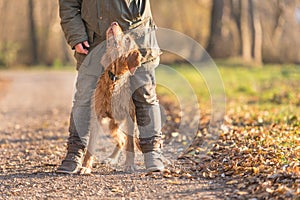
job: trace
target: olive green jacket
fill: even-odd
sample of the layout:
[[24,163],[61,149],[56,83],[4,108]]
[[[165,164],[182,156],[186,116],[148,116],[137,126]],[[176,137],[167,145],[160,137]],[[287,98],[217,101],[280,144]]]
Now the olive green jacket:
[[149,59],[157,57],[160,53],[155,36],[155,26],[152,17],[150,6],[150,0],[59,0],[59,10],[61,21],[61,25],[68,43],[72,48],[79,43],[87,40],[90,44],[99,43],[105,40],[105,33],[110,24],[115,21],[119,23],[123,30],[133,32],[137,36],[136,41],[142,50],[142,54]]

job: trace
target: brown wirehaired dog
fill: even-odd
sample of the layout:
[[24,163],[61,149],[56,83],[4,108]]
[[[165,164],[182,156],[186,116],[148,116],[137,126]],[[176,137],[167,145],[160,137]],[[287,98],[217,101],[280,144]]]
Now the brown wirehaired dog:
[[[132,99],[132,93],[130,89],[130,80],[129,76],[134,74],[135,70],[140,66],[142,57],[134,40],[129,34],[124,34],[117,22],[113,22],[106,32],[106,51],[102,58],[101,63],[105,68],[103,75],[98,80],[94,95],[94,100],[92,109],[94,109],[96,117],[99,122],[106,117],[110,118],[109,127],[111,135],[116,140],[116,146],[113,152],[104,162],[117,165],[122,148],[126,145],[126,151],[125,170],[130,172],[134,171],[134,139],[136,136],[134,135],[135,129],[135,108]],[[88,146],[88,150],[84,159],[81,174],[87,174],[91,172],[93,161],[93,157],[91,150],[95,149],[95,142],[93,137],[91,137]]]

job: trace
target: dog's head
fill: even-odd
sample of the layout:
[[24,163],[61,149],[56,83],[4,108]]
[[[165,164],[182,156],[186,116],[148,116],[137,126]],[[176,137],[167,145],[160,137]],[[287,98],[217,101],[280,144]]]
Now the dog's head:
[[124,34],[121,28],[117,22],[113,22],[106,32],[106,51],[101,60],[101,64],[106,68],[110,65],[114,65],[114,71],[115,75],[120,76],[124,74],[129,71],[133,75],[135,71],[141,64],[141,55],[135,42],[133,38],[128,34]]

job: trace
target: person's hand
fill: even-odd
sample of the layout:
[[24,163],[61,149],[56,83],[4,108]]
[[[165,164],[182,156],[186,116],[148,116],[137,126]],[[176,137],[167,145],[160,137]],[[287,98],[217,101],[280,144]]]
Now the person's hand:
[[79,43],[76,45],[75,46],[75,50],[78,54],[79,53],[87,55],[88,53],[88,48],[90,47],[88,41],[83,41],[85,42]]

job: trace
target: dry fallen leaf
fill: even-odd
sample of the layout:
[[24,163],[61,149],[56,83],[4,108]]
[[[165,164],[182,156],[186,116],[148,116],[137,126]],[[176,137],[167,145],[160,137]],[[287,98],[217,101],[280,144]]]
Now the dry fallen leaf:
[[239,195],[245,195],[250,194],[246,191],[237,191],[236,193]]
[[231,185],[239,183],[238,180],[233,180],[226,182],[227,185]]
[[170,184],[179,185],[181,183],[177,181],[179,180],[168,180],[167,182]]
[[266,192],[271,193],[271,194],[274,193],[274,190],[270,188],[266,188]]

